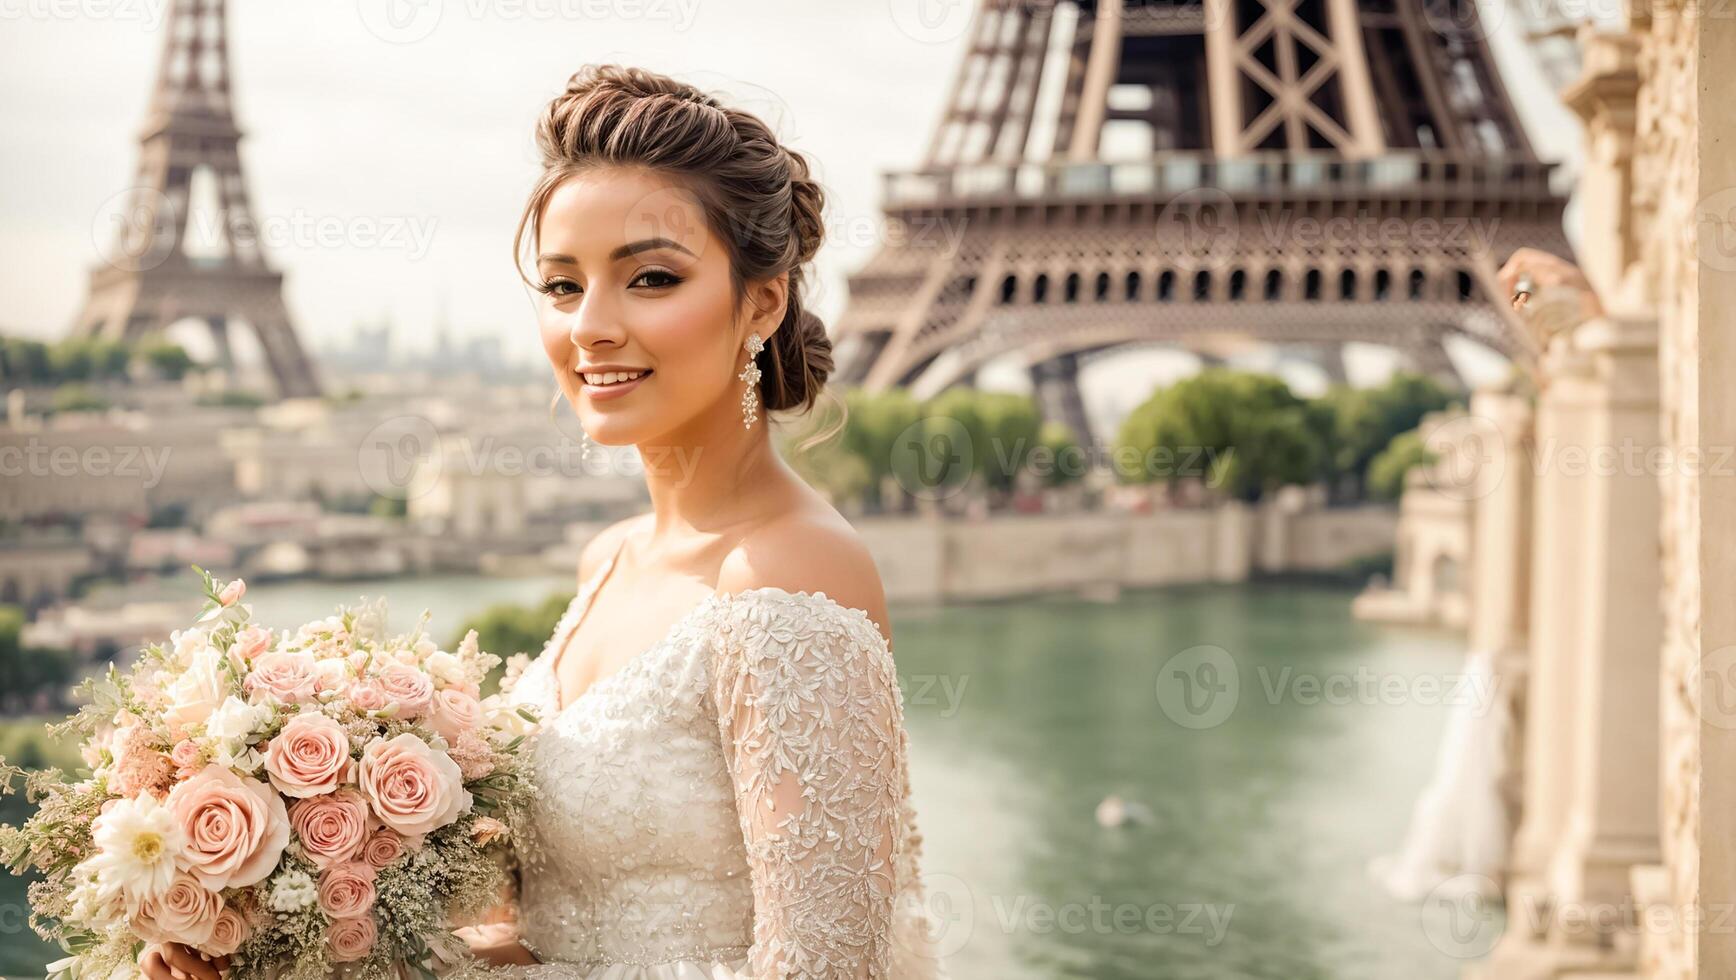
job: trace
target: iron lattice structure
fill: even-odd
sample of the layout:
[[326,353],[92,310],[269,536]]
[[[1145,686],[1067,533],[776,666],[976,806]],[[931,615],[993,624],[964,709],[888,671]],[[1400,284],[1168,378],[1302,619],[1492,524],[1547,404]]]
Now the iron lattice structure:
[[1421,369],[1457,379],[1441,342],[1450,334],[1467,336],[1516,360],[1534,355],[1528,340],[1495,303],[1493,270],[1522,243],[1572,256],[1561,225],[1566,196],[1534,153],[1496,71],[1473,0],[1098,0],[985,0],[974,13],[963,57],[921,168],[883,175],[887,242],[850,282],[850,301],[837,327],[841,379],[873,389],[907,385],[923,396],[972,379],[984,362],[1012,355],[1027,362],[1044,413],[1090,438],[1078,386],[1080,360],[1132,345],[1173,345],[1216,359],[1247,344],[1280,345],[1342,377],[1342,345],[1360,341],[1397,348]]
[[[91,273],[88,297],[72,328],[73,336],[132,341],[160,332],[177,321],[193,317],[209,324],[221,363],[233,366],[228,323],[234,317],[246,321],[258,339],[268,367],[283,397],[317,396],[321,389],[313,364],[296,334],[283,299],[281,274],[270,267],[261,247],[239,155],[240,132],[232,108],[225,0],[171,0],[162,59],[142,132],[136,177],[125,197],[112,252]],[[207,169],[216,192],[217,216],[212,237],[220,239],[219,255],[187,254],[194,174]]]

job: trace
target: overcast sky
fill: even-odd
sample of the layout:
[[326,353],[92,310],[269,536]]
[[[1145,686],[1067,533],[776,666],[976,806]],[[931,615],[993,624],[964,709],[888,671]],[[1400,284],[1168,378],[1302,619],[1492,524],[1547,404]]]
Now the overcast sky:
[[[831,320],[843,303],[843,273],[863,263],[875,245],[879,171],[918,163],[961,48],[969,4],[962,0],[230,0],[231,56],[245,167],[258,220],[277,230],[270,260],[287,273],[290,310],[309,339],[340,337],[357,324],[391,316],[400,342],[415,346],[443,304],[456,336],[503,332],[536,351],[528,299],[510,264],[510,235],[535,171],[531,129],[539,108],[585,62],[616,60],[675,74],[767,116],[786,141],[810,155],[831,195],[830,242],[820,257],[819,313]],[[0,0],[0,294],[0,331],[58,338],[82,301],[88,270],[108,243],[109,201],[131,184],[140,125],[158,62],[166,0]],[[1515,44],[1509,16],[1496,39],[1509,81],[1542,149],[1558,157],[1578,145],[1571,121]],[[335,245],[318,237],[321,224],[348,241]]]

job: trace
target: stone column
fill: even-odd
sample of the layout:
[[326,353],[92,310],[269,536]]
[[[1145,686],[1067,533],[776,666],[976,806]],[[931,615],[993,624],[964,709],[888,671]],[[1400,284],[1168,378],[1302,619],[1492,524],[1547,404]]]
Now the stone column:
[[[1470,406],[1486,456],[1478,460],[1474,473],[1468,594],[1467,640],[1471,651],[1488,651],[1497,686],[1493,710],[1507,721],[1510,733],[1499,792],[1512,822],[1522,813],[1520,797],[1528,775],[1523,756],[1528,722],[1525,708],[1529,694],[1531,586],[1534,521],[1532,455],[1534,448],[1534,414],[1528,397],[1507,391],[1483,390],[1474,394]],[[1507,878],[1512,876],[1514,855],[1507,853]]]
[[[1571,338],[1592,369],[1554,384],[1547,397],[1585,415],[1588,455],[1582,477],[1571,445],[1562,445],[1551,465],[1582,486],[1584,563],[1562,570],[1556,584],[1583,592],[1577,612],[1584,626],[1568,656],[1576,706],[1567,744],[1571,752],[1566,820],[1549,869],[1549,891],[1557,906],[1578,906],[1597,913],[1631,907],[1630,873],[1633,866],[1658,860],[1658,684],[1661,638],[1657,475],[1652,468],[1660,438],[1655,321],[1604,319],[1581,326]],[[1563,941],[1608,942],[1609,932],[1627,927],[1621,918],[1599,927],[1573,928],[1563,915],[1552,920]]]

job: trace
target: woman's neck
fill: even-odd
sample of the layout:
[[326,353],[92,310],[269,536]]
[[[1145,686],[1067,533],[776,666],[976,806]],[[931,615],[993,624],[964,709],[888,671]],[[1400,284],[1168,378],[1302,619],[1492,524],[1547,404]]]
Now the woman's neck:
[[763,414],[751,429],[743,426],[738,412],[706,412],[683,432],[638,444],[655,518],[654,538],[691,529],[718,531],[731,525],[754,520],[758,515],[780,509],[784,497],[799,479],[775,451]]

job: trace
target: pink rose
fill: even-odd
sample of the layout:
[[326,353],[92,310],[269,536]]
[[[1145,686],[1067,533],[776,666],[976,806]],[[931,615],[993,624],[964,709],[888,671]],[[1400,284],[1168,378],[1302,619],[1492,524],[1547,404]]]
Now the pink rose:
[[218,597],[219,604],[226,607],[232,606],[243,597],[246,588],[243,579],[234,579],[224,586]]
[[195,770],[203,760],[203,754],[198,744],[190,740],[184,740],[177,743],[172,750],[171,759],[177,767],[187,770]]
[[439,691],[434,695],[428,724],[450,741],[456,741],[460,736],[477,728],[483,720],[483,711],[479,700],[464,691],[454,688]]
[[405,851],[403,838],[396,832],[386,828],[381,828],[369,835],[362,848],[360,856],[363,861],[377,869],[383,869],[398,860]]
[[286,796],[302,798],[328,793],[350,778],[352,769],[349,738],[344,728],[334,720],[317,712],[305,712],[290,719],[277,736],[271,739],[266,751],[264,764],[273,785]]
[[295,704],[314,700],[316,676],[313,658],[305,653],[290,651],[274,651],[261,656],[254,661],[252,672],[248,674],[244,685],[249,695],[257,701],[262,696],[283,704]]
[[282,799],[264,783],[240,777],[224,766],[208,766],[170,791],[167,802],[187,839],[185,864],[206,888],[216,891],[229,887],[247,887],[258,883],[272,872],[288,842],[290,829]]
[[324,871],[319,880],[317,889],[318,903],[322,911],[334,919],[346,919],[362,916],[371,909],[376,899],[374,880],[376,869],[362,862],[350,862],[332,866]]
[[348,696],[351,706],[359,712],[368,712],[384,710],[391,703],[379,686],[371,682],[361,682],[351,686],[348,692]]
[[463,788],[461,773],[456,763],[445,755],[435,751],[414,734],[406,732],[386,741],[377,741],[368,746],[360,763],[358,779],[362,791],[368,798],[377,817],[388,826],[406,835],[425,834],[448,824],[473,806],[473,796]]
[[322,868],[355,858],[368,838],[368,815],[366,800],[354,789],[344,788],[330,794],[298,800],[289,808],[289,819],[292,828],[313,863]]
[[317,693],[334,692],[341,691],[351,683],[351,674],[347,661],[342,658],[326,658],[315,661],[315,689]]
[[224,908],[217,918],[210,938],[196,948],[212,957],[226,956],[235,953],[252,932],[246,918],[232,908]]
[[205,943],[210,939],[224,907],[222,898],[214,891],[206,889],[191,873],[179,872],[170,886],[160,897],[143,899],[131,924],[137,934],[151,942],[180,942],[195,946]]
[[374,945],[378,933],[372,917],[364,916],[359,918],[339,920],[332,923],[328,932],[328,942],[331,948],[331,958],[335,963],[353,962],[364,958]]
[[399,718],[414,718],[426,712],[431,705],[434,694],[434,687],[431,678],[419,668],[401,663],[390,663],[381,669],[375,681],[388,700],[397,703]]
[[231,652],[245,662],[253,660],[267,652],[272,645],[274,637],[270,630],[256,626],[250,626],[237,634]]

